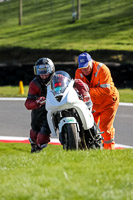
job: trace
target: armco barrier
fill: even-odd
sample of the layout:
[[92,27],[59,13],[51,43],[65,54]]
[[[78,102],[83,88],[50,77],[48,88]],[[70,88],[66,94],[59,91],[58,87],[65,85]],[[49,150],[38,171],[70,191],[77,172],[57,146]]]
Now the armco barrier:
[[[19,85],[19,81],[22,80],[24,84],[24,85],[28,85],[30,81],[34,78],[33,68],[34,64],[33,63],[21,64],[16,63],[14,64],[0,64],[0,86],[9,85]],[[129,64],[121,64],[121,65],[118,63],[105,63],[109,68],[111,72],[112,76],[116,86],[119,87],[129,87],[133,88],[133,65]],[[58,70],[62,70],[66,71],[70,74],[72,78],[74,78],[75,70],[77,69],[77,65],[73,62],[67,62],[63,63],[55,63],[56,72]]]

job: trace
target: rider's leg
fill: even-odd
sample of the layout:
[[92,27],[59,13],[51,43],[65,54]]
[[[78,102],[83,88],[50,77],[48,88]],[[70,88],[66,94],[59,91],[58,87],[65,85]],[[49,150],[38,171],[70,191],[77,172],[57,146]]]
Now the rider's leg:
[[36,143],[37,135],[38,135],[37,131],[36,131],[32,129],[30,131],[30,136],[29,140],[31,144],[31,153],[35,152],[36,150],[36,145],[37,147]]
[[37,136],[36,145],[37,143],[38,150],[41,150],[47,146],[47,145],[50,141],[50,130],[46,119],[43,123],[43,125],[40,131]]

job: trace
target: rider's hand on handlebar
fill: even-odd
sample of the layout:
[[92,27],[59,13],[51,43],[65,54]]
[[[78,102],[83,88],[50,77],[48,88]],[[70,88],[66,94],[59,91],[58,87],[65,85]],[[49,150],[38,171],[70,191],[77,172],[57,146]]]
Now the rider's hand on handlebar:
[[88,102],[90,99],[90,94],[89,93],[85,93],[87,94],[83,95],[83,100],[84,102]]
[[46,98],[44,97],[39,97],[36,101],[37,104],[41,106],[45,104],[46,100]]

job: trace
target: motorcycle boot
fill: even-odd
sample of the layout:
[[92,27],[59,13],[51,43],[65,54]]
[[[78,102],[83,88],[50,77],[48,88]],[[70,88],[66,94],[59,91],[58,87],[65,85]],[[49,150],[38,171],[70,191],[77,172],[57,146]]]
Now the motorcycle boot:
[[39,145],[41,144],[36,145],[36,151],[34,152],[38,153],[43,149],[47,147],[48,144],[47,143],[45,144]]
[[37,152],[36,151],[37,146],[36,143],[37,136],[38,134],[36,130],[35,132],[32,128],[30,131],[30,136],[29,141],[31,145],[31,153]]
[[32,153],[36,152],[37,146],[38,145],[34,143],[30,137],[29,140],[29,141],[31,145],[31,153]]

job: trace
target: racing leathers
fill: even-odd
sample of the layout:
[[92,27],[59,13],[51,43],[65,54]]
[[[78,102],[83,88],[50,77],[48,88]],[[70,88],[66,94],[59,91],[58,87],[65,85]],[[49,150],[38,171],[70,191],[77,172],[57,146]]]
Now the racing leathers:
[[[25,106],[28,110],[32,110],[31,113],[31,126],[30,135],[30,139],[29,139],[33,148],[33,151],[37,151],[36,150],[37,147],[38,149],[38,150],[43,148],[46,146],[43,144],[47,144],[50,140],[50,130],[47,121],[47,117],[46,119],[47,112],[45,108],[45,101],[44,100],[46,96],[47,90],[47,89],[40,76],[37,76],[30,82],[28,94],[27,98],[25,102]],[[44,103],[41,103],[40,97],[42,98],[43,96],[43,101]],[[36,149],[35,146],[35,144],[36,145]]]
[[93,60],[93,67],[91,77],[90,76],[86,76],[83,74],[81,69],[77,69],[75,73],[75,77],[76,79],[80,79],[85,83],[87,84],[90,89],[89,90],[90,95],[93,103],[93,114],[95,121],[98,125],[99,122],[99,127],[102,132],[105,132],[102,134],[103,138],[104,148],[107,149],[114,149],[115,143],[114,138],[115,134],[115,130],[113,126],[113,124],[118,107],[119,103],[119,94],[117,89],[114,85],[109,68],[104,64]]

